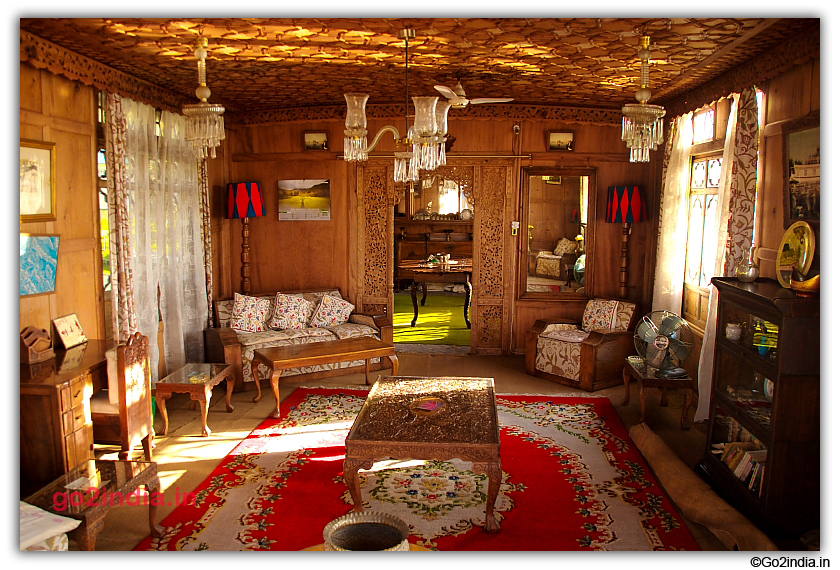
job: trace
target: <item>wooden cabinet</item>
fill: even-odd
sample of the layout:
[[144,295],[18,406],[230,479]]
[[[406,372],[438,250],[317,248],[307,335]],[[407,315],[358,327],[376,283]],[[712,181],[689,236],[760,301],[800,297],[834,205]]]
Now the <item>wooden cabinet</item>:
[[90,340],[85,345],[66,351],[56,351],[56,358],[33,365],[20,364],[20,465],[21,497],[27,496],[88,459],[93,459],[93,433],[89,401],[95,386],[107,385],[107,370],[105,352],[109,345],[104,341]]
[[802,298],[770,279],[760,279],[753,283],[742,283],[734,278],[712,278],[719,291],[718,314],[710,423],[706,449],[700,466],[720,494],[750,518],[772,538],[797,538],[807,531],[820,527],[820,335],[819,298]]

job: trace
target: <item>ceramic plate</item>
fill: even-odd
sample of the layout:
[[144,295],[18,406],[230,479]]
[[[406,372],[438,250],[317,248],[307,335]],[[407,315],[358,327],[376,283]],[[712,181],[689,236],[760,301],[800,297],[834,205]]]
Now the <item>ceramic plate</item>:
[[815,247],[815,238],[812,228],[807,222],[797,221],[788,228],[783,237],[778,252],[776,262],[776,273],[779,283],[786,288],[790,287],[794,267],[804,276],[809,272],[814,257]]

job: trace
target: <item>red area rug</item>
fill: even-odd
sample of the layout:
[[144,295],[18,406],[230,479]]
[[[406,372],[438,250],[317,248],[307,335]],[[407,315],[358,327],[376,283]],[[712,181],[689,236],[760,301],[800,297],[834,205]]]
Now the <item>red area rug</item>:
[[[483,530],[487,483],[486,476],[469,471],[471,464],[455,460],[447,462],[386,461],[361,472],[364,507],[392,513],[410,524],[410,543],[437,550],[526,550],[530,551],[633,550],[697,550],[696,543],[650,471],[607,398],[518,395],[496,395],[500,423],[503,478],[495,509],[502,532],[490,535]],[[343,479],[344,440],[366,396],[366,389],[298,389],[281,404],[281,419],[268,419],[243,440],[196,490],[196,505],[181,505],[164,520],[165,536],[145,539],[136,550],[299,550],[323,543],[323,528],[332,520],[352,510],[352,501]]]

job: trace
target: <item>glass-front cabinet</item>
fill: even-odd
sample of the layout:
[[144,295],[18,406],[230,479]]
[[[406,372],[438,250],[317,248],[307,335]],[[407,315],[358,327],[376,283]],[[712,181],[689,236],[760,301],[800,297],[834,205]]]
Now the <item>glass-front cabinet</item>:
[[737,279],[716,277],[711,280],[719,292],[718,315],[710,422],[706,449],[701,466],[719,492],[772,537],[796,536],[819,527],[819,437],[820,398],[819,385],[819,299],[797,297],[791,290],[781,287],[776,280],[760,279],[753,283],[741,283]]

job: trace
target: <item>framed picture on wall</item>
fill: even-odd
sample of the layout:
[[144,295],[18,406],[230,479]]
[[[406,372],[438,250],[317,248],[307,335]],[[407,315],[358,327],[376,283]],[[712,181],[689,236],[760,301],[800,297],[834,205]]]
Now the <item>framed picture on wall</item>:
[[798,221],[806,221],[818,230],[820,217],[820,115],[818,110],[805,117],[782,124],[783,168],[784,227],[786,228]]
[[38,295],[52,293],[56,291],[57,264],[60,239],[59,235],[37,235],[20,233],[20,296]]
[[55,143],[21,139],[20,144],[20,222],[56,221],[55,177]]
[[307,151],[329,150],[328,133],[319,131],[306,131],[304,134],[304,149]]
[[549,151],[564,151],[568,152],[574,150],[574,139],[575,135],[574,131],[547,131],[547,147]]

